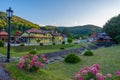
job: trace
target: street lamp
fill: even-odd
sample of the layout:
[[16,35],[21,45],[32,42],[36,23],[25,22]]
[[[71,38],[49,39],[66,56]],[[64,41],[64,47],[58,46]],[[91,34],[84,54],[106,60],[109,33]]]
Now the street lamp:
[[6,10],[6,12],[8,19],[8,37],[7,50],[7,57],[6,62],[9,62],[10,58],[10,32],[11,34],[10,29],[10,25],[11,23],[10,22],[13,15],[13,9],[12,11],[10,6],[9,9]]

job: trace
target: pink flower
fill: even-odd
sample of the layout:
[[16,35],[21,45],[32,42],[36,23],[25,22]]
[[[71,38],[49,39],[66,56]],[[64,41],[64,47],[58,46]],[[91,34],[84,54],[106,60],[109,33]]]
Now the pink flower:
[[98,73],[97,72],[96,77],[99,78],[103,77],[102,73]]
[[36,56],[35,54],[32,59],[34,61],[36,61],[38,58],[37,54]]
[[112,74],[108,73],[106,76],[109,78],[112,78]]
[[98,71],[96,67],[92,67],[90,70],[91,73],[95,75]]
[[84,71],[81,71],[82,76],[83,75],[87,75],[88,71],[86,70],[82,70]]
[[33,65],[36,63],[32,60],[31,62],[30,60],[30,64]]
[[42,63],[40,62],[35,62],[36,65],[40,65]]
[[75,78],[79,78],[80,76],[80,74],[78,73],[76,73]]
[[20,67],[18,68],[22,69],[24,66],[24,64],[22,64],[18,66]]
[[120,76],[120,71],[119,71],[115,73],[118,74],[116,75]]
[[80,79],[78,80],[84,80],[84,77],[80,77]]
[[29,52],[26,56],[26,58],[29,58],[30,56]]
[[46,67],[44,66],[46,65],[41,63],[40,65],[42,68]]
[[24,57],[21,57],[20,60],[22,62],[26,61],[25,60]]
[[95,64],[92,66],[97,68],[97,70],[100,70],[100,68],[98,64]]
[[96,80],[105,80],[104,77],[101,77]]

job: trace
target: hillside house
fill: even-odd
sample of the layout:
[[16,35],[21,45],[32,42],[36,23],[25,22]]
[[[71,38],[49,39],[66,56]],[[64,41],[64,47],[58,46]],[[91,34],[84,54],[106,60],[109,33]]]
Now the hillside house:
[[63,41],[63,36],[59,33],[54,33],[51,31],[40,30],[35,28],[33,28],[26,31],[26,32],[21,35],[21,41],[25,43],[33,43],[33,44],[38,42],[35,40],[39,39],[40,41],[40,43],[50,43],[54,41],[55,42],[59,42]]
[[111,45],[111,42],[112,38],[108,36],[105,32],[101,33],[94,33],[90,36],[89,41],[92,42],[96,43],[96,44],[101,46],[104,45]]

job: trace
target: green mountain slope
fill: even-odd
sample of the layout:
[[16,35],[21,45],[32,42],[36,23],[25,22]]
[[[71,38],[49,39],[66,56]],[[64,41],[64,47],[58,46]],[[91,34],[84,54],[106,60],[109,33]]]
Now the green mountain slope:
[[[85,25],[83,26],[78,26],[70,27],[66,27],[66,28],[69,32],[70,33],[74,35],[89,35],[94,32],[101,32],[102,30],[103,29],[97,26],[91,25]],[[64,31],[65,27],[58,27],[58,28],[62,33]]]
[[[16,30],[21,30],[19,31],[23,32],[28,29],[33,28],[40,28],[40,26],[29,21],[14,15],[12,18],[11,23],[11,27],[12,31],[11,29],[13,35]],[[5,13],[4,12],[0,12],[0,30],[3,29],[3,28],[7,30],[8,26],[7,28],[7,17]]]

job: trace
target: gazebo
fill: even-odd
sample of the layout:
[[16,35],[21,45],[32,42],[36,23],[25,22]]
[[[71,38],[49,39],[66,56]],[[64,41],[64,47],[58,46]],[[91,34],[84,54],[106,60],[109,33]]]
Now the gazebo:
[[3,29],[0,33],[0,40],[2,40],[6,42],[8,38],[8,33]]

